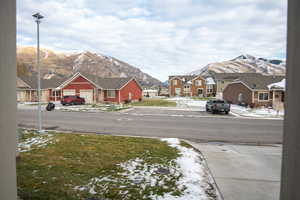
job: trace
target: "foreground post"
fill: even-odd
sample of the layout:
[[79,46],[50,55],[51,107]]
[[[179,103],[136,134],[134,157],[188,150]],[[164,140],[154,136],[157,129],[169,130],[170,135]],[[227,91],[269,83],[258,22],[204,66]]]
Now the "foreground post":
[[1,28],[0,35],[0,92],[1,96],[0,111],[0,200],[17,200],[16,177],[16,143],[17,139],[16,128],[16,4],[15,0],[1,0],[0,13],[0,24]]
[[39,25],[41,22],[41,18],[42,20],[43,16],[39,14],[41,13],[37,13],[32,16],[35,18],[35,22],[37,23],[37,62],[38,78],[38,132],[41,133],[42,133],[42,121],[41,104],[41,83],[40,78],[41,74],[40,69],[40,52],[39,35]]
[[300,99],[300,52],[300,1],[298,0],[289,0],[288,11],[288,24],[287,67],[287,95],[285,109],[284,134],[283,145],[283,158],[282,169],[281,192],[281,200],[293,200],[300,199],[300,192],[299,188],[300,178],[300,112],[300,105],[299,107]]

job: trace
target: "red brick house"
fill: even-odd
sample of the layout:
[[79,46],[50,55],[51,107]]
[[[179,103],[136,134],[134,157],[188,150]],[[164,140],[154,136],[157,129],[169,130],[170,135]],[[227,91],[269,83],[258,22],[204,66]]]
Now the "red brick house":
[[223,98],[229,102],[235,104],[244,104],[252,106],[250,107],[269,106],[273,106],[274,102],[279,102],[277,101],[284,102],[284,90],[279,90],[269,89],[268,87],[270,84],[279,82],[283,80],[285,76],[264,76],[259,74],[255,75],[254,74],[250,76],[241,77],[233,82],[228,84],[223,91]]
[[137,101],[141,100],[142,96],[142,88],[136,79],[132,78],[103,78],[92,75],[85,74],[78,72],[75,74],[60,85],[54,90],[61,90],[61,96],[70,95],[77,95],[85,98],[87,103],[103,102],[107,102],[122,103],[132,101]]
[[209,85],[207,81],[204,77],[197,75],[188,75],[184,76],[169,76],[169,95],[172,96],[197,96],[204,97],[209,96],[214,94],[214,83],[210,82]]
[[[141,100],[142,96],[142,88],[138,82],[133,78],[103,78],[92,75],[85,74],[78,72],[70,77],[63,80],[55,81],[47,81],[52,83],[48,86],[44,86],[43,89],[45,94],[42,99],[45,101],[60,101],[62,96],[71,95],[76,95],[85,98],[86,103],[108,102],[121,103],[132,101],[137,101]],[[21,89],[28,93],[28,90],[33,91],[30,94],[36,97],[36,92],[37,90],[35,85],[30,88]],[[32,101],[37,100],[37,98],[27,98],[26,101]],[[48,82],[42,79],[42,87],[44,82]],[[18,87],[18,91],[22,90]],[[33,83],[37,81],[33,81]]]

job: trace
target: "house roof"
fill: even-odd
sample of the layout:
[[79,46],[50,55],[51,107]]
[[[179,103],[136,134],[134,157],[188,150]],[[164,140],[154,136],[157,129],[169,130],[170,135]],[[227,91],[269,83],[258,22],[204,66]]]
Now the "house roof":
[[[62,79],[56,78],[52,78],[50,79],[41,79],[41,89],[55,88],[59,86],[65,79],[61,78]],[[19,76],[18,78],[22,80],[25,83],[32,89],[37,89],[38,87],[38,79],[36,75],[31,75],[33,76]]]
[[211,85],[212,85],[216,84],[213,78],[211,77],[207,77],[206,80],[206,84]]
[[246,85],[251,89],[256,90],[267,90],[269,89],[268,86],[269,85],[273,83],[277,83],[283,80],[284,78],[284,76],[274,76],[268,75],[269,76],[260,75],[262,76],[257,75],[259,76],[245,76],[241,77],[236,81],[240,81],[242,82]]
[[262,74],[258,73],[216,73],[212,76],[214,76],[215,80],[235,80],[241,78],[239,77],[257,76],[255,77],[259,76],[258,77],[264,76]]
[[[68,84],[68,81],[77,76],[81,75],[83,76],[93,83],[97,87],[108,90],[118,90],[125,86],[130,80],[135,79],[131,77],[121,78],[103,78],[93,75],[81,73],[78,72],[66,78],[57,79],[59,78],[43,79],[41,79],[41,89],[56,88],[57,88],[65,84]],[[20,79],[25,83],[32,89],[37,89],[38,87],[38,81],[37,76],[31,75],[33,76],[19,76],[19,80]],[[138,82],[139,87],[141,87]]]
[[175,78],[177,78],[181,80],[181,82],[182,80],[184,84],[192,84],[192,82],[195,78],[199,77],[203,77],[200,75],[180,75],[176,76],[169,76],[169,80],[171,80]]
[[131,77],[122,78],[118,77],[112,78],[104,78],[93,75],[83,73],[79,73],[81,74],[89,80],[96,84],[103,89],[110,90],[118,90],[120,89],[127,84],[130,80],[135,79]]

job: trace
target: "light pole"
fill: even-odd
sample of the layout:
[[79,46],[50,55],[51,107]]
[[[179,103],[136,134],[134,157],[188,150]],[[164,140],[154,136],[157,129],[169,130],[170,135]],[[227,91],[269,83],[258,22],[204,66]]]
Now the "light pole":
[[42,121],[41,104],[41,89],[40,72],[40,55],[39,38],[39,24],[41,23],[41,19],[44,18],[40,13],[35,13],[37,14],[32,15],[35,19],[36,24],[37,22],[37,59],[36,64],[37,62],[38,78],[38,132],[41,133],[42,133]]

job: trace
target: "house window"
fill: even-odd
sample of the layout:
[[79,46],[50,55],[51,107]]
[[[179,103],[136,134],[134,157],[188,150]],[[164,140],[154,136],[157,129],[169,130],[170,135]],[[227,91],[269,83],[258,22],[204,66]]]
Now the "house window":
[[173,85],[177,85],[177,80],[173,80]]
[[190,86],[189,85],[185,85],[184,88],[184,92],[190,92]]
[[115,98],[116,96],[115,90],[108,90],[107,93],[107,97],[110,98]]
[[201,86],[202,85],[202,81],[200,80],[196,80],[195,83],[196,86]]
[[207,85],[207,93],[213,93],[213,85]]
[[269,99],[269,93],[265,93],[267,92],[263,93],[259,93],[259,101],[268,101]]

